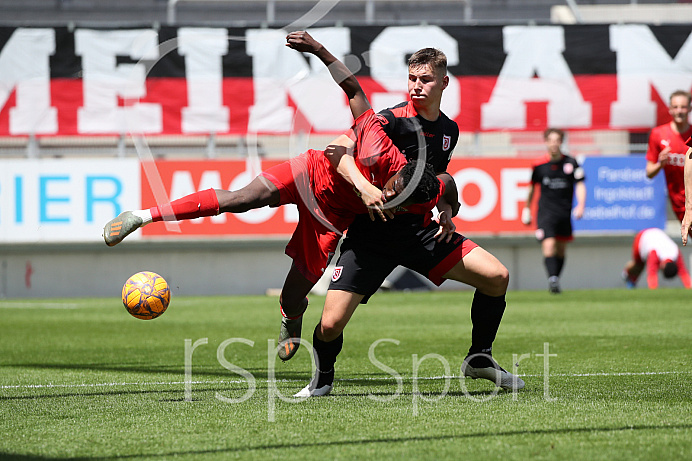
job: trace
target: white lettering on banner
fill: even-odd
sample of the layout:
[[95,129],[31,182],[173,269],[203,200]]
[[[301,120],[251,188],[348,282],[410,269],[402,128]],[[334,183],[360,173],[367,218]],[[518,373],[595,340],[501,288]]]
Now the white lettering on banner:
[[9,134],[14,135],[37,134],[53,134],[58,132],[57,110],[51,104],[49,56],[55,53],[55,31],[51,29],[28,29],[18,28],[13,34],[0,52],[0,109],[5,106],[12,91],[16,88],[16,105],[9,110]]
[[[387,27],[372,41],[368,55],[371,75],[388,93],[374,93],[370,96],[372,104],[376,111],[395,105],[407,99],[407,82],[408,70],[407,57],[416,51],[424,47],[432,47],[437,48],[444,52],[447,58],[448,66],[454,66],[459,64],[458,42],[439,26],[406,26],[404,27]],[[460,114],[460,86],[458,80],[452,75],[448,73],[450,83],[444,92],[441,109],[447,116],[453,119]]]
[[593,190],[593,199],[596,201],[601,201],[609,204],[624,201],[650,201],[654,200],[655,196],[654,188],[650,186],[642,188],[638,186],[634,187],[603,187],[595,186]]
[[[259,29],[246,31],[247,40],[246,51],[253,59],[254,106],[250,106],[248,132],[293,132],[294,111],[288,104],[288,94],[292,98],[299,111],[304,115],[310,125],[320,131],[339,131],[347,129],[353,121],[344,93],[331,77],[327,68],[316,58],[312,56],[308,57],[309,61],[301,54],[284,46],[286,33],[282,30]],[[350,32],[348,28],[336,27],[321,29],[311,29],[310,33],[314,38],[322,43],[339,59],[343,61],[346,54],[350,52]]]
[[80,29],[75,32],[75,50],[77,55],[82,57],[84,106],[78,110],[78,129],[80,133],[162,133],[162,110],[160,104],[146,103],[128,103],[127,107],[118,107],[118,97],[128,100],[135,100],[146,95],[145,76],[146,70],[144,64],[116,64],[116,57],[124,56],[137,60],[142,59],[153,60],[158,58],[158,39],[156,31],[147,29],[106,31]]
[[503,28],[504,47],[507,57],[501,70],[489,101],[481,106],[481,129],[523,129],[527,128],[525,103],[530,102],[547,102],[547,126],[559,126],[563,128],[589,127],[592,122],[592,109],[590,103],[585,102],[562,53],[564,49],[564,28],[557,26],[509,26]]
[[598,181],[615,182],[643,182],[647,180],[645,168],[636,169],[630,168],[611,168],[606,166],[598,167]]
[[[88,162],[63,160],[24,160],[0,161],[0,242],[27,241],[100,241],[104,223],[126,209],[136,209],[141,206],[139,164],[136,159],[93,159]],[[133,238],[139,238],[138,232]]]
[[529,186],[532,168],[506,168],[501,170],[501,218],[506,221],[519,219],[519,203],[525,203],[528,196]]
[[689,89],[692,85],[692,35],[688,36],[674,60],[660,44],[648,26],[644,25],[610,25],[610,34],[611,49],[616,53],[617,73],[617,100],[611,104],[611,127],[654,126],[656,121],[656,105],[652,100],[651,87],[655,88],[662,100],[667,103],[671,93],[679,89]]
[[228,37],[226,29],[196,28],[179,28],[178,33],[178,53],[185,58],[185,62],[188,106],[182,109],[182,133],[192,133],[227,132],[230,127],[230,113],[229,108],[223,105],[223,99],[222,84],[223,80],[222,57],[228,53]]
[[[457,185],[459,193],[460,209],[458,215],[461,220],[473,222],[481,220],[489,216],[496,206],[498,199],[498,188],[492,177],[484,171],[476,168],[465,168],[453,175],[455,181]],[[480,189],[480,200],[474,205],[470,205],[464,202],[463,197],[463,191],[465,187],[472,184],[475,185]]]
[[651,206],[645,205],[640,206],[634,204],[626,206],[617,205],[611,206],[594,206],[586,208],[582,219],[596,221],[627,220],[632,220],[636,219],[643,220],[647,220],[654,219],[656,215],[656,208]]

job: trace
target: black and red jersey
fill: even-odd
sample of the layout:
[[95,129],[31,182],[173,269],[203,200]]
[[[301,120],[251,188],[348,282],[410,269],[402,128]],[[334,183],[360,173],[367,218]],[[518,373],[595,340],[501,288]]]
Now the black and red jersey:
[[538,215],[549,215],[557,218],[562,217],[570,217],[571,213],[574,193],[574,187],[576,183],[585,179],[583,170],[574,158],[563,154],[557,161],[551,161],[549,156],[544,160],[538,161],[534,166],[531,180],[532,184],[540,184],[540,197],[538,205]]
[[[458,125],[441,112],[437,120],[433,122],[426,120],[417,114],[413,104],[409,101],[381,111],[377,115],[385,132],[399,150],[410,160],[418,157],[420,148],[418,131],[416,125],[420,127],[421,136],[425,140],[426,162],[432,165],[437,174],[445,172],[459,137]],[[414,235],[421,228],[426,226],[429,222],[429,216],[415,213],[398,214],[394,219],[382,222],[378,219],[371,221],[368,215],[358,215],[354,221],[349,227],[347,238],[355,238],[370,239],[379,234],[387,236],[385,241],[392,245],[398,245],[401,240],[397,240],[395,236],[402,238]]]
[[[437,120],[430,122],[419,115],[410,100],[379,112],[378,116],[385,132],[401,152],[410,160],[418,157],[422,152],[421,145],[425,145],[426,162],[432,165],[437,174],[445,172],[459,137],[459,129],[457,124],[441,112]],[[420,125],[420,132],[415,128]]]

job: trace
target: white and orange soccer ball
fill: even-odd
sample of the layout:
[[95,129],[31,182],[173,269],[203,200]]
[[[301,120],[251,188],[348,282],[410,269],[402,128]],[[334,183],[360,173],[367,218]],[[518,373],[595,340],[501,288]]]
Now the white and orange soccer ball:
[[167,308],[170,302],[170,289],[167,282],[162,276],[150,271],[142,271],[131,276],[125,283],[122,289],[122,300],[125,307],[130,314],[139,319],[147,320],[156,318],[163,314]]

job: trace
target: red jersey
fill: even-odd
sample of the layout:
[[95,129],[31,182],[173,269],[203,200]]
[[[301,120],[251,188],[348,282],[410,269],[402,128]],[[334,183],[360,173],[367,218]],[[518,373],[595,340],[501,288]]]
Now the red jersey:
[[669,162],[663,168],[669,195],[673,211],[677,214],[684,213],[685,207],[684,176],[684,160],[687,149],[685,142],[692,134],[692,126],[684,133],[674,132],[670,123],[655,127],[652,131],[649,137],[648,148],[646,155],[646,160],[656,163],[660,152],[667,147],[670,147]]
[[[356,119],[353,127],[348,134],[355,141],[354,158],[357,168],[371,183],[379,189],[383,189],[387,181],[408,162],[386,135],[371,108]],[[309,151],[312,164],[311,186],[321,209],[326,212],[329,210],[340,215],[345,211],[355,215],[369,212],[354,187],[334,170],[322,151]]]

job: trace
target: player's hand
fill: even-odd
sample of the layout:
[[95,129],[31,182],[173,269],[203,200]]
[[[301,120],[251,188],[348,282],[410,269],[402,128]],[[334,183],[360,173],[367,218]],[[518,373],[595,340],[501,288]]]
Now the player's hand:
[[669,154],[671,150],[670,146],[668,146],[663,149],[659,154],[658,158],[658,162],[663,166],[667,165],[669,162]]
[[310,36],[309,32],[303,31],[296,31],[288,34],[286,38],[286,46],[293,49],[301,52],[316,53],[322,45]]
[[574,219],[580,219],[583,217],[584,211],[584,206],[582,205],[578,205],[574,208],[573,212],[573,216],[576,218]]
[[688,239],[690,231],[690,227],[692,224],[692,211],[687,209],[686,210],[683,219],[681,227],[681,232],[682,242],[683,246],[686,246]]
[[362,189],[358,191],[359,195],[361,199],[368,209],[368,211],[371,220],[375,221],[375,213],[379,216],[382,221],[387,221],[387,217],[394,218],[394,215],[391,209],[386,207],[386,200],[382,191],[378,188],[370,183],[366,183]]
[[521,218],[521,222],[525,225],[530,225],[532,221],[532,217],[530,208],[529,207],[525,207],[522,211]]
[[455,233],[456,227],[452,219],[446,212],[443,211],[438,214],[437,220],[440,227],[438,231],[434,236],[438,242],[443,242],[441,241],[449,242]]

